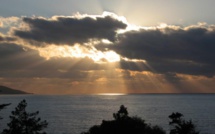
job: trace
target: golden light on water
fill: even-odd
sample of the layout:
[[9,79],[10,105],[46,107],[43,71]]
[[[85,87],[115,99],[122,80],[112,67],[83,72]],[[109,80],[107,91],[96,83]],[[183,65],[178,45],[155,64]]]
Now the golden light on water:
[[124,95],[128,95],[124,93],[98,93],[100,94],[95,94],[98,95],[111,96],[115,96]]

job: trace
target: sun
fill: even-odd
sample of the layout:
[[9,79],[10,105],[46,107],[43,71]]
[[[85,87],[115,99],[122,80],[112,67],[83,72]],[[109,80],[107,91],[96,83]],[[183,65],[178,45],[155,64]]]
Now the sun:
[[104,58],[109,62],[119,62],[120,60],[120,54],[119,56],[116,52],[112,51],[106,51],[108,52],[104,52]]

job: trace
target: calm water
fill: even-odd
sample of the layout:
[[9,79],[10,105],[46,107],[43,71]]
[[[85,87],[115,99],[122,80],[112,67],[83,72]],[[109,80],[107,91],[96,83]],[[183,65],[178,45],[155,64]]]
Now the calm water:
[[10,96],[0,96],[0,103],[13,103],[8,108],[1,111],[0,114],[4,119],[0,121],[0,131],[7,126],[5,125],[8,121],[8,117],[10,114],[11,110],[13,110],[22,99],[26,99],[28,103],[28,111],[34,112],[38,110],[40,111],[39,117],[49,122],[49,127],[45,130],[50,134],[79,134],[94,125],[99,125],[103,120],[113,120],[112,114],[118,111],[121,104],[124,104],[128,108],[129,116],[134,116],[136,115],[140,117],[153,125],[158,125],[163,127],[167,131],[169,130],[168,121],[168,116],[173,112],[179,112],[183,113],[186,119],[191,119],[195,123],[202,134],[215,134],[215,94],[205,94],[203,95],[199,94],[187,95],[189,94],[177,95],[133,95],[111,96],[98,95],[80,96],[48,96],[32,95]]

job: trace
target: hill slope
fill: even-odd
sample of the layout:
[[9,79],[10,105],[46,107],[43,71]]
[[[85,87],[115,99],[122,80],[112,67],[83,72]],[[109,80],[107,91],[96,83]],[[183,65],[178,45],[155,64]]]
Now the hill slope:
[[0,84],[0,95],[3,94],[29,94],[29,93],[22,91],[9,88],[10,87],[2,86]]

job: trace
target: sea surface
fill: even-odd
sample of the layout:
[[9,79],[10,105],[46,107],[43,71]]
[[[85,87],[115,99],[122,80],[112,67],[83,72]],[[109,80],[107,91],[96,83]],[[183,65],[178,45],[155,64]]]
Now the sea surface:
[[0,133],[2,129],[7,127],[6,125],[9,121],[9,116],[11,112],[17,105],[21,100],[26,99],[28,104],[27,109],[30,112],[40,111],[39,116],[43,120],[47,120],[49,124],[47,129],[44,130],[49,134],[79,134],[84,131],[86,131],[92,126],[101,124],[102,120],[113,120],[113,113],[117,112],[122,104],[126,107],[129,113],[129,116],[136,116],[140,117],[152,125],[158,125],[162,127],[168,132],[170,128],[168,124],[169,121],[168,116],[173,112],[179,112],[183,114],[185,119],[189,120],[190,118],[196,125],[198,130],[200,130],[200,134],[215,134],[215,94],[145,94],[141,95],[83,95],[79,96],[73,95],[56,95],[58,96],[51,95],[0,95],[0,104],[5,103],[13,103],[5,109],[0,111],[0,115],[5,119],[0,120]]

